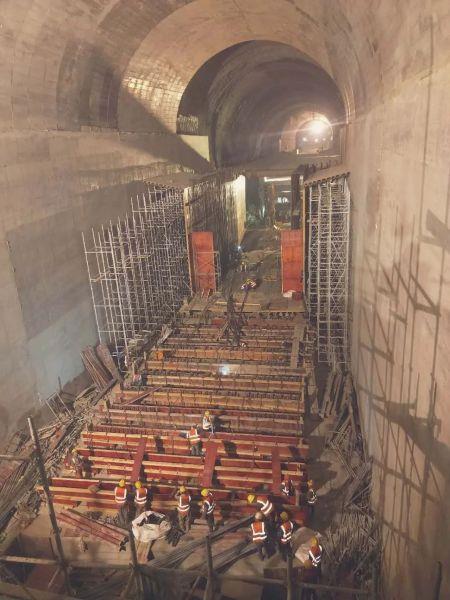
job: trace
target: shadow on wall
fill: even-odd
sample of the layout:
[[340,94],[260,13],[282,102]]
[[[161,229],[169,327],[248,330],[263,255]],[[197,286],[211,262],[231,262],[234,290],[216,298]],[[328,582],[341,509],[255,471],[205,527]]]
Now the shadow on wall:
[[[450,538],[448,528],[450,513],[448,499],[450,492],[450,448],[440,440],[442,423],[436,416],[436,410],[445,415],[446,394],[442,352],[444,342],[440,333],[443,316],[448,322],[449,312],[443,300],[445,254],[450,250],[450,230],[448,226],[450,207],[450,170],[448,175],[444,222],[430,210],[425,213],[425,189],[433,61],[433,28],[430,24],[430,56],[421,180],[419,187],[418,217],[407,227],[411,237],[405,240],[405,232],[397,214],[394,237],[395,244],[391,265],[386,267],[386,255],[383,248],[381,219],[373,229],[378,231],[375,250],[370,250],[368,243],[363,252],[364,289],[360,290],[360,303],[357,370],[358,394],[362,402],[367,403],[366,423],[371,453],[374,457],[374,502],[383,524],[384,534],[384,568],[390,591],[388,598],[398,600],[426,597],[431,599],[437,571],[437,560],[443,563],[442,599],[449,590]],[[376,195],[372,184],[368,194]],[[424,221],[426,232],[421,229]]]
[[[449,176],[446,214],[444,223],[429,209],[426,215],[426,226],[431,236],[419,236],[420,242],[415,242],[415,227],[412,228],[409,248],[405,248],[403,227],[396,223],[398,244],[390,272],[380,263],[381,223],[378,228],[378,252],[374,253],[366,249],[364,269],[370,276],[375,296],[373,302],[367,298],[361,305],[359,344],[361,350],[358,365],[359,394],[368,402],[370,409],[368,430],[375,455],[375,486],[378,490],[377,507],[385,529],[385,567],[395,587],[403,588],[404,565],[408,565],[413,584],[411,589],[421,590],[427,581],[430,590],[435,576],[436,562],[449,556],[449,537],[442,525],[449,522],[448,495],[450,491],[450,448],[438,439],[442,425],[435,415],[437,399],[442,403],[445,390],[437,386],[436,371],[439,331],[443,308],[441,304],[444,275],[444,257],[450,246],[450,230],[447,225],[450,203],[450,180]],[[434,303],[419,280],[419,256],[421,244],[430,244],[441,250],[441,261],[439,266],[437,299]],[[425,321],[433,343],[426,347],[426,364],[432,364],[431,372],[425,376],[417,370],[424,349],[420,326]],[[405,256],[409,265],[409,272],[404,267]]]
[[[198,172],[208,172],[212,170],[211,164],[191,147],[185,143],[181,137],[169,128],[162,120],[155,116],[149,107],[145,105],[146,96],[144,89],[139,90],[145,102],[140,102],[135,94],[130,93],[128,86],[122,85],[118,110],[118,129],[121,141],[135,149],[140,153],[144,153],[174,165],[179,165],[179,170]],[[178,103],[181,99],[178,92],[166,90],[165,94],[173,94],[173,102]]]

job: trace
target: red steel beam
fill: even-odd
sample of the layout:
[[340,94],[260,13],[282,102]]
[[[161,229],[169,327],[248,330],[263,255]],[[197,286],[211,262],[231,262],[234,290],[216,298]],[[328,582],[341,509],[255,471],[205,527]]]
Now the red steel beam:
[[278,447],[273,447],[272,452],[272,490],[274,494],[279,494],[281,486],[281,468],[280,455]]
[[205,443],[206,452],[204,465],[204,469],[200,481],[200,485],[203,487],[208,488],[211,486],[218,449],[218,445],[213,442],[209,441]]
[[141,471],[147,441],[147,437],[142,437],[139,441],[134,460],[131,476],[131,483],[135,482],[139,479]]

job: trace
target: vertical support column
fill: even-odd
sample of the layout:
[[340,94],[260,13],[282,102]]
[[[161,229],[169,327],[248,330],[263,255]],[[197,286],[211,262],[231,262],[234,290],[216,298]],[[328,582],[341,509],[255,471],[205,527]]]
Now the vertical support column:
[[293,559],[291,551],[287,558],[286,581],[287,591],[286,600],[294,600],[294,592],[293,569]]
[[64,575],[65,585],[68,595],[72,594],[67,562],[66,561],[61,539],[60,534],[60,530],[58,525],[51,495],[43,457],[39,439],[34,423],[31,417],[27,418],[31,437],[35,446],[37,464],[44,493],[46,497],[50,520],[55,538],[56,546],[59,559],[59,563]]
[[213,568],[212,545],[209,533],[205,538],[206,555],[207,563],[207,582],[204,596],[204,600],[213,600],[214,594],[214,572]]

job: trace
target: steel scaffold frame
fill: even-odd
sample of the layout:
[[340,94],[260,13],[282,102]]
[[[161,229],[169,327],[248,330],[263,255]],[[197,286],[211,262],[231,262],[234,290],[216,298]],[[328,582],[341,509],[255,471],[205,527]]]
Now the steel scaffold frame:
[[182,190],[160,186],[151,186],[131,201],[131,210],[125,217],[91,232],[93,242],[89,245],[83,233],[83,242],[89,281],[97,328],[100,341],[111,346],[118,361],[128,356],[132,346],[175,316],[185,297],[191,294],[189,279],[188,256],[185,228]]
[[318,361],[327,363],[335,367],[347,368],[349,359],[349,335],[350,307],[349,303],[350,283],[350,195],[346,175],[336,179],[313,183],[308,188],[308,231],[309,235],[308,258],[307,301],[310,320],[316,326],[317,336]]

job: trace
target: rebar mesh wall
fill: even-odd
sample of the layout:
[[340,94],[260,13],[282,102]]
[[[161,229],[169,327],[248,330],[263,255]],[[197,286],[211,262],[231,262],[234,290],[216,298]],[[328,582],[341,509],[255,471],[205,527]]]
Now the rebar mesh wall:
[[306,299],[311,322],[316,326],[319,362],[325,362],[334,366],[347,367],[349,359],[350,285],[350,195],[346,175],[335,179],[315,183],[307,187],[308,207],[307,225],[308,229],[308,271]]
[[214,176],[197,183],[188,189],[187,206],[189,218],[189,227],[191,231],[212,231],[214,235],[214,246],[220,257],[220,264],[223,272],[227,271],[239,241],[239,233],[236,200],[233,187],[229,185],[219,176]]
[[145,338],[150,333],[175,316],[184,298],[190,294],[188,259],[182,190],[151,185],[147,191],[132,199],[130,212],[123,218],[103,226],[97,232],[93,229],[89,237],[82,235],[99,339],[110,346],[118,359],[129,354],[130,346]]

